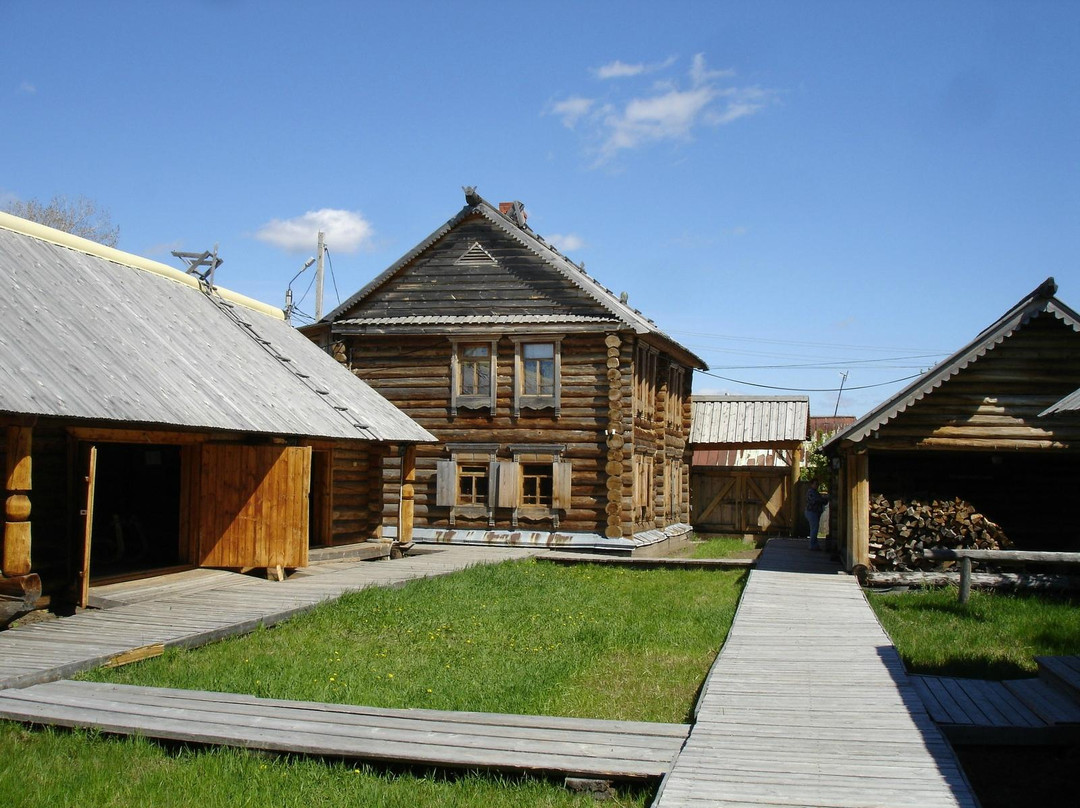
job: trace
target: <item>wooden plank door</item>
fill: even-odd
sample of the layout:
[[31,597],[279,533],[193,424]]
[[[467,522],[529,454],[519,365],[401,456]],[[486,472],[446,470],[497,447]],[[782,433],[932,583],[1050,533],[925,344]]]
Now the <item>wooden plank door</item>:
[[311,471],[311,447],[247,446],[227,444],[204,444],[202,448],[198,526],[198,562],[200,566],[236,568],[251,567],[302,567],[308,564],[309,502]]

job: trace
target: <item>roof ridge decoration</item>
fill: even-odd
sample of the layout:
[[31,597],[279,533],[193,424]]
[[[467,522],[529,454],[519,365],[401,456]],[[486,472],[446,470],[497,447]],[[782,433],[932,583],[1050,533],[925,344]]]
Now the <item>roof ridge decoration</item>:
[[619,299],[614,293],[584,271],[584,266],[576,264],[547,243],[526,225],[520,225],[481,197],[473,186],[464,186],[466,205],[445,223],[370,282],[323,318],[322,322],[331,322],[378,289],[401,269],[435,244],[454,227],[469,216],[480,215],[544,261],[610,313],[625,326],[640,334],[649,334],[660,338],[674,346],[691,360],[689,364],[697,368],[708,369],[705,362],[665,333],[651,320]]
[[[130,268],[152,273],[195,288],[200,288],[200,281],[194,276],[162,263],[114,248],[50,227],[0,211],[0,228],[102,259]],[[233,291],[220,287],[214,287],[218,294],[231,303],[239,305],[277,319],[284,320],[284,311],[270,305]]]
[[978,334],[975,339],[919,377],[899,392],[826,442],[822,448],[826,449],[837,445],[842,441],[859,442],[890,422],[918,401],[995,348],[1034,318],[1043,314],[1050,314],[1080,333],[1080,315],[1055,297],[1058,287],[1053,277],[1049,277],[993,323]]

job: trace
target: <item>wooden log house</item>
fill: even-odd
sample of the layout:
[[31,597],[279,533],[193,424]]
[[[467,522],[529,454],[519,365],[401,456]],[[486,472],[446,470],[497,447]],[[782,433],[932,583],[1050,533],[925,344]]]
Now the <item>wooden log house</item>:
[[803,444],[809,437],[809,399],[804,396],[764,396],[698,395],[692,397],[692,423],[690,439],[693,454],[691,483],[692,523],[697,531],[749,535],[796,535],[800,510],[797,506]]
[[56,606],[85,602],[90,580],[186,566],[287,568],[306,566],[309,545],[362,541],[378,534],[384,500],[396,499],[398,488],[382,479],[382,460],[394,453],[395,472],[412,458],[414,443],[434,438],[286,324],[281,311],[207,284],[184,272],[5,214],[0,214],[0,269],[7,293],[0,297],[0,429],[0,467],[5,474],[0,622],[45,600]]
[[[303,330],[314,340],[340,357],[354,372],[440,439],[441,446],[420,447],[416,463],[414,538],[419,541],[531,544],[631,553],[689,532],[689,458],[690,396],[693,368],[706,368],[703,362],[531,230],[520,202],[494,207],[467,187],[464,208],[320,322]],[[391,488],[398,472],[388,467],[384,516],[391,528],[396,517]]]
[[843,560],[848,569],[870,566],[869,519],[871,493],[891,498],[959,499],[972,503],[983,515],[1001,525],[1018,550],[1080,550],[1075,507],[1070,495],[1080,484],[1080,394],[1080,315],[1056,298],[1057,285],[1051,277],[958,351],[826,443],[822,449],[831,459],[835,482],[831,489],[835,520],[830,527],[838,537]]

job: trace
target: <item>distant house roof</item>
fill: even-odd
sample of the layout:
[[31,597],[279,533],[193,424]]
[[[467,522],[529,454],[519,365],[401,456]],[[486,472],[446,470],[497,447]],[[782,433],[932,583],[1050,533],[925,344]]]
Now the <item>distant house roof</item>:
[[809,400],[806,396],[784,397],[717,396],[693,396],[690,443],[700,449],[706,446],[748,444],[759,446],[802,442],[808,439]]
[[[928,371],[898,393],[830,439],[822,449],[831,449],[841,442],[860,442],[887,424],[908,408],[979,359],[1036,317],[1046,314],[1052,316],[1080,333],[1080,315],[1056,298],[1057,285],[1051,276],[961,349]],[[1046,410],[1042,414],[1080,407],[1080,399],[1077,391]]]
[[822,433],[831,434],[848,427],[854,423],[856,419],[855,416],[847,415],[842,416],[810,416],[809,423],[809,430],[811,435]]
[[[323,318],[322,322],[333,322],[335,327],[407,325],[461,325],[460,318],[442,315],[436,316],[419,315],[393,318],[380,317],[348,318],[346,314],[469,217],[479,215],[537,257],[598,304],[607,314],[602,317],[586,317],[567,314],[547,314],[489,315],[467,322],[479,324],[538,324],[545,325],[593,323],[610,325],[653,337],[686,364],[701,369],[707,369],[705,362],[659,329],[656,324],[585,272],[584,268],[574,263],[533,231],[515,214],[503,213],[469,188],[466,192],[466,205],[456,214],[364,287]],[[481,247],[474,260],[482,259],[484,254]]]
[[0,363],[4,376],[0,389],[0,412],[207,430],[344,439],[413,442],[434,441],[432,436],[285,322],[280,311],[234,293],[200,288],[195,278],[171,267],[109,248],[6,214],[0,214],[0,270],[6,290],[0,298]]

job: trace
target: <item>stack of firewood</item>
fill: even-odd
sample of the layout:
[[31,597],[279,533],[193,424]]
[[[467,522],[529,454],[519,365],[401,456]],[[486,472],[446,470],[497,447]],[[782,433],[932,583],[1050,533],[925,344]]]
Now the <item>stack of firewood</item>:
[[869,520],[869,553],[873,569],[879,570],[931,570],[939,563],[923,557],[923,551],[931,549],[1004,549],[1011,545],[1002,528],[977,510],[969,503],[961,499],[921,501],[917,499],[891,499],[875,494],[871,497]]

